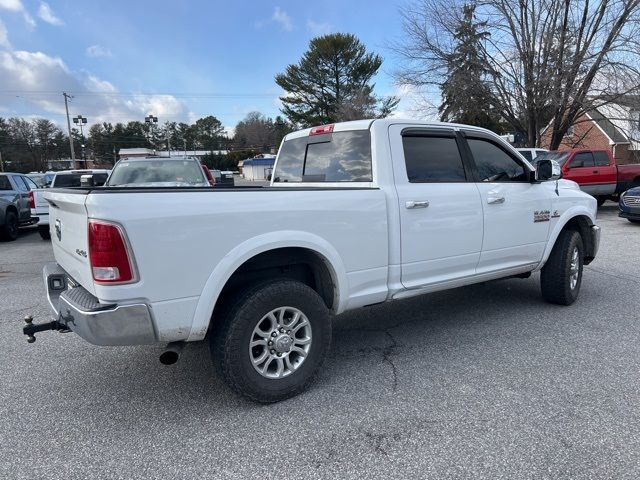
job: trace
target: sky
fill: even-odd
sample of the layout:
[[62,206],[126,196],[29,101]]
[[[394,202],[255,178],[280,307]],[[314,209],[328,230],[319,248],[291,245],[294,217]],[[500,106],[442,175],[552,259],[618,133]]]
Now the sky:
[[384,1],[349,0],[297,1],[220,1],[76,0],[72,1],[0,0],[0,117],[46,117],[61,125],[65,122],[63,90],[75,96],[69,104],[71,116],[82,114],[89,122],[143,120],[147,114],[154,114],[160,121],[192,121],[205,115],[215,115],[229,130],[249,112],[257,110],[272,117],[279,113],[281,89],[274,83],[274,76],[299,59],[314,36],[334,32],[352,32],[371,50],[381,55],[385,60],[375,80],[377,95],[399,95],[402,99],[397,115],[405,115],[415,105],[412,90],[394,85],[393,74],[398,62],[389,48],[390,43],[403,37],[400,9],[408,0]]

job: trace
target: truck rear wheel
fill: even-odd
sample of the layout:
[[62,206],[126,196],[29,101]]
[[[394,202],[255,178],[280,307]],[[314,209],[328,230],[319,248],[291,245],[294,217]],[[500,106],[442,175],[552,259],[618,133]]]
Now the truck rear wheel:
[[547,302],[560,305],[571,305],[577,298],[580,290],[583,268],[584,249],[582,239],[578,232],[570,230],[564,230],[559,236],[546,263],[541,271],[541,288],[543,297]]
[[19,224],[17,215],[12,211],[8,211],[5,215],[5,224],[0,230],[0,234],[4,240],[13,241],[17,239],[19,230]]
[[329,312],[321,297],[312,289],[301,282],[290,280],[279,280],[257,285],[236,297],[225,311],[221,324],[210,338],[211,354],[227,385],[240,394],[254,401],[265,403],[275,402],[291,397],[305,390],[314,379],[326,357],[331,342],[331,320]]
[[600,207],[606,202],[607,198],[608,197],[598,196],[596,197],[595,197],[597,201],[597,206]]
[[40,226],[38,227],[38,231],[40,235],[43,240],[50,240],[50,232],[48,224],[45,228],[45,226]]

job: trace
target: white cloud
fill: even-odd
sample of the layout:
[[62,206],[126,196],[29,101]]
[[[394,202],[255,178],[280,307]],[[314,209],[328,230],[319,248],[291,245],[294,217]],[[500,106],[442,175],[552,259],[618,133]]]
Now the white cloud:
[[97,44],[96,45],[92,45],[86,48],[85,53],[87,56],[96,58],[101,57],[112,57],[112,53],[109,49]]
[[282,28],[287,31],[293,31],[293,21],[291,16],[285,11],[280,8],[281,7],[276,6],[273,14],[271,18],[273,21],[281,25]]
[[28,13],[21,1],[22,0],[0,0],[0,9],[4,9],[13,12],[22,12],[24,20],[27,24],[27,26],[31,29],[35,28],[36,23],[32,16]]
[[39,18],[45,22],[54,25],[59,26],[65,23],[58,17],[54,13],[48,4],[44,2],[41,2],[39,7],[38,14]]
[[317,22],[313,20],[308,20],[306,26],[307,26],[307,30],[315,36],[328,34],[332,31],[332,26],[328,23]]
[[189,110],[183,102],[170,95],[123,94],[111,83],[90,74],[71,71],[60,57],[53,57],[41,52],[15,51],[0,51],[0,74],[3,89],[23,92],[19,98],[10,96],[0,97],[0,109],[6,109],[20,116],[27,116],[26,110],[47,113],[60,124],[64,124],[64,103],[60,92],[66,91],[75,96],[70,105],[71,113],[85,115],[91,123],[103,121],[116,122],[125,122],[131,120],[142,120],[144,116],[151,112],[158,116],[162,123],[166,120],[185,121],[189,115]]
[[24,11],[24,7],[21,1],[22,0],[0,0],[0,8],[16,12],[19,12]]
[[8,37],[8,33],[6,28],[3,22],[0,19],[0,47],[9,48],[11,47]]

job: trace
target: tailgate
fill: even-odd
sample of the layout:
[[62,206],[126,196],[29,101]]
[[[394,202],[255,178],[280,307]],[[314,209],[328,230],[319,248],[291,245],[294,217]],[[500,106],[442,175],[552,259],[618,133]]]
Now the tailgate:
[[33,190],[34,199],[35,207],[35,212],[36,216],[40,216],[45,215],[49,213],[49,204],[44,197],[45,190],[40,189],[38,190]]
[[50,204],[49,216],[52,244],[56,261],[72,278],[95,296],[95,292],[88,255],[87,214],[85,203],[88,192],[80,190],[76,192],[51,190],[43,193],[43,197]]

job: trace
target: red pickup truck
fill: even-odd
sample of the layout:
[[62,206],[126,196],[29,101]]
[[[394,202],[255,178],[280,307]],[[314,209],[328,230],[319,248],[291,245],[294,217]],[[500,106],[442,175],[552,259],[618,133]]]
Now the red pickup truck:
[[579,184],[581,189],[597,198],[598,205],[602,205],[607,199],[613,199],[617,201],[617,197],[626,190],[634,186],[640,186],[640,164],[617,165],[609,150],[572,149],[565,151],[552,151],[544,153],[536,157],[535,162],[544,159],[556,160],[561,166],[563,178],[574,181]]

